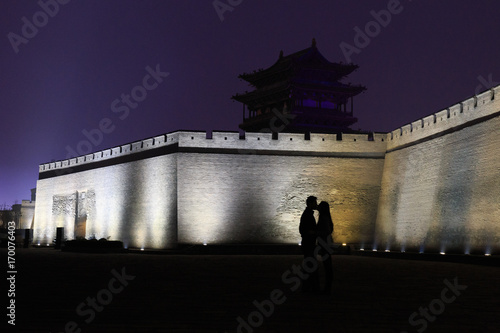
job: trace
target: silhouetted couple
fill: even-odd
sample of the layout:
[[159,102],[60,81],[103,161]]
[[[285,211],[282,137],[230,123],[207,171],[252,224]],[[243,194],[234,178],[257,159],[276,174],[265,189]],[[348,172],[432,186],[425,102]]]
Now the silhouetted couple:
[[[299,228],[300,233],[302,237],[301,247],[304,255],[304,261],[303,266],[309,276],[303,281],[302,290],[305,292],[321,292],[325,294],[330,294],[333,280],[333,270],[331,256],[329,250],[324,247],[333,242],[327,238],[332,237],[333,225],[328,202],[322,201],[318,206],[317,198],[313,196],[309,196],[306,201],[307,206],[301,217]],[[321,256],[325,270],[325,287],[320,291],[319,274],[319,264],[315,255],[316,254],[322,255]],[[318,210],[319,214],[318,224],[314,216],[314,210]],[[316,244],[319,239],[319,245]]]

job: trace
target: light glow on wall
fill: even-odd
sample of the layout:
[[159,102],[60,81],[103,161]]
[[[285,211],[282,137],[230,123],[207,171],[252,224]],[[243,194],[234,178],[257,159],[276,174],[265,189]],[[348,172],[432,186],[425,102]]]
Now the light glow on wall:
[[[494,248],[500,248],[500,199],[498,170],[500,166],[500,136],[491,135],[500,127],[500,116],[487,121],[475,124],[437,138],[393,151],[386,155],[378,213],[376,239],[383,244],[388,244],[415,249],[420,248],[420,253],[427,252],[461,252],[465,254],[483,252],[486,244],[494,244]],[[485,103],[473,111],[466,110],[459,116],[473,118],[480,114],[486,114],[500,110],[498,100],[488,99]],[[455,121],[453,117],[436,125],[418,129],[413,134],[409,131],[400,138],[394,139],[407,143],[412,143],[412,136],[417,136],[428,131],[439,133],[441,127],[446,126],[447,122]],[[390,142],[391,147],[397,147],[396,143]]]
[[[497,253],[500,247],[500,199],[498,169],[500,165],[500,136],[490,135],[500,128],[500,116],[491,119],[433,139],[391,151],[385,155],[385,159],[294,156],[197,153],[176,153],[40,180],[37,184],[37,203],[35,208],[34,241],[43,244],[52,243],[57,226],[64,226],[66,238],[74,238],[75,221],[78,217],[76,193],[95,193],[95,202],[86,197],[82,215],[87,215],[85,235],[122,240],[127,248],[164,248],[182,243],[211,244],[246,242],[266,242],[297,244],[298,224],[308,194],[331,203],[337,244],[373,244],[372,251],[396,249],[434,253],[438,252]],[[326,140],[327,148],[318,149],[319,136],[303,141],[293,139],[293,147],[289,140],[250,140],[224,140],[231,149],[265,149],[302,152],[318,151],[332,153],[379,153],[362,142]],[[406,128],[405,136],[396,139],[412,144],[412,137],[424,131],[439,132],[450,119],[413,133]],[[193,149],[219,148],[216,134],[213,140],[208,140],[190,141]],[[482,104],[473,114],[484,114]],[[464,117],[475,117],[472,113],[464,112]],[[387,150],[384,142],[383,153]]]

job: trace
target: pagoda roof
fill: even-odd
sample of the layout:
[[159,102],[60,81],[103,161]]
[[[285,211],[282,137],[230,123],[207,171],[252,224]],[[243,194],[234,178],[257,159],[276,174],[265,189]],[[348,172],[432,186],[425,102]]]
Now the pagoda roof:
[[328,100],[347,97],[355,96],[365,90],[366,88],[362,86],[349,85],[338,82],[316,82],[308,80],[306,81],[293,80],[292,82],[288,82],[284,81],[277,85],[270,87],[263,88],[243,94],[237,94],[232,97],[233,99],[248,105],[252,109],[264,106],[266,103],[287,100],[293,95],[297,95],[301,93],[312,93],[325,95],[323,99]]
[[240,78],[248,82],[252,85],[256,87],[264,86],[268,81],[278,77],[280,73],[288,78],[292,74],[305,69],[310,70],[316,70],[324,72],[329,72],[329,80],[336,81],[348,75],[358,68],[358,65],[352,64],[335,63],[327,60],[317,49],[315,40],[313,39],[312,46],[303,50],[284,56],[282,50],[278,59],[273,65],[266,69],[261,69],[252,73],[244,73],[238,76]]

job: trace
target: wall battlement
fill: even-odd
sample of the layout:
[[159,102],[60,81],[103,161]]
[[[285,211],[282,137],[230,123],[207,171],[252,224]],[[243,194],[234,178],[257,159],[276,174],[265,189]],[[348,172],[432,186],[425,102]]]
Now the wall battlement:
[[473,124],[478,121],[489,116],[493,116],[500,112],[500,85],[479,94],[426,117],[414,121],[388,133],[386,138],[387,144],[387,150],[391,151],[400,147],[444,133],[458,129],[460,129],[469,124]]
[[304,134],[292,133],[257,133],[218,132],[177,131],[169,133],[84,155],[69,159],[40,164],[39,169],[40,173],[94,163],[102,161],[168,146],[177,145],[182,148],[217,149],[235,149],[242,154],[268,150],[279,151],[329,153],[347,153],[372,154],[377,156],[386,152],[386,133],[360,134],[322,134],[312,133],[308,136]]
[[258,133],[177,131],[137,141],[65,160],[41,164],[37,190],[33,227],[35,242],[49,244],[54,238],[56,227],[65,227],[65,236],[70,239],[82,236],[110,237],[121,240],[129,247],[162,249],[184,244],[266,243],[296,243],[300,238],[297,228],[306,197],[312,194],[332,204],[336,243],[345,243],[384,250],[493,254],[500,253],[499,195],[500,137],[494,135],[500,126],[500,85],[440,111],[405,125],[390,133],[356,134],[336,134]]
[[39,169],[40,173],[98,162],[171,145],[177,145],[182,148],[231,149],[236,149],[242,154],[251,151],[263,151],[267,150],[278,151],[330,153],[357,153],[378,155],[386,151],[390,151],[433,136],[466,126],[489,116],[493,116],[500,111],[500,85],[456,104],[423,118],[414,121],[388,133],[375,133],[371,136],[364,134],[324,134],[312,133],[308,135],[296,133],[256,133],[220,132],[178,131],[169,133],[80,156],[69,159],[40,164]]

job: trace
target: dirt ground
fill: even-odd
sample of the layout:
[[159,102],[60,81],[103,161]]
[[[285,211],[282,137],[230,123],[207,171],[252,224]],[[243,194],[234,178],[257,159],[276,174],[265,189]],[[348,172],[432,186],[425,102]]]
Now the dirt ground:
[[[500,268],[457,263],[391,259],[345,255],[334,255],[334,282],[332,295],[328,296],[301,292],[297,287],[300,279],[296,269],[303,262],[300,255],[187,255],[131,253],[123,254],[84,254],[63,252],[49,248],[45,249],[16,249],[16,264],[17,272],[15,284],[16,327],[8,326],[8,332],[263,332],[500,332]],[[6,249],[1,249],[3,259],[7,256]]]

